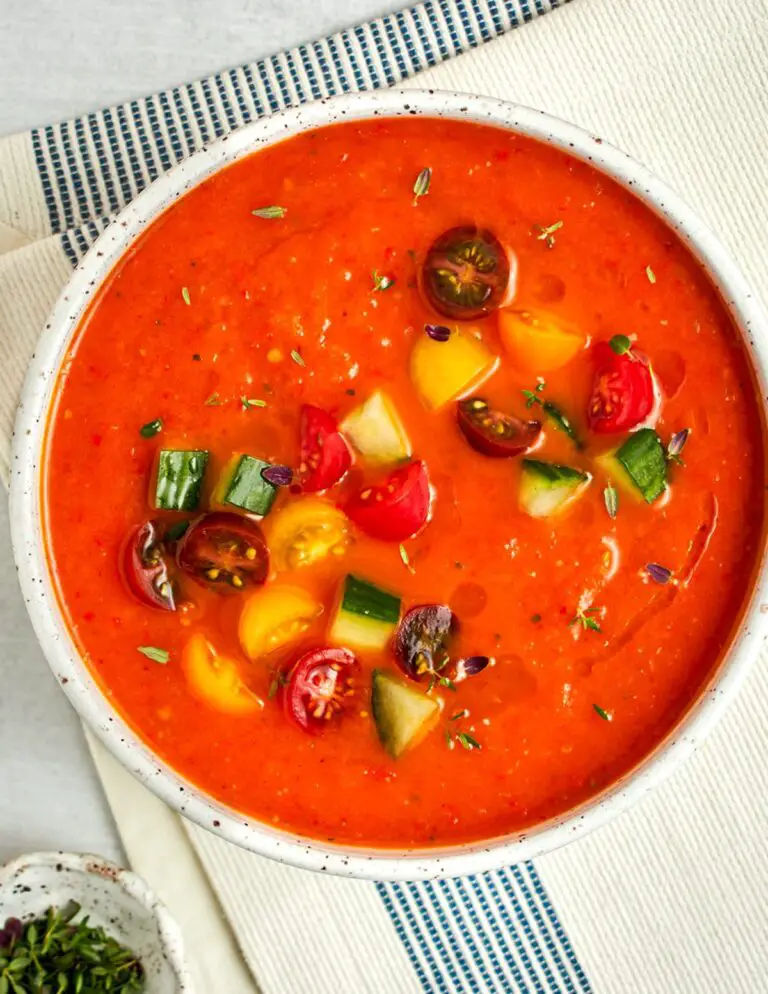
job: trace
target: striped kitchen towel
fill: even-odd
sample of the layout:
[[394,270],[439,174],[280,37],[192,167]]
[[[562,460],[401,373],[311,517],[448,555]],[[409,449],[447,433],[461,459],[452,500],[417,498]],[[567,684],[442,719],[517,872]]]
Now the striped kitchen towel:
[[[749,994],[765,989],[765,902],[768,868],[765,798],[768,794],[768,666],[756,668],[736,706],[697,758],[642,806],[577,844],[529,864],[450,882],[381,884],[326,878],[256,858],[177,818],[94,743],[94,756],[131,861],[168,903],[185,931],[200,992],[286,994],[482,994],[598,991],[602,994]],[[417,6],[248,66],[75,120],[0,141],[0,471],[8,478],[8,440],[21,378],[50,305],[76,263],[115,212],[172,163],[243,122],[299,102],[345,91],[396,84],[482,92],[536,106],[579,123],[621,145],[663,174],[722,236],[760,291],[768,293],[764,263],[768,210],[758,170],[768,118],[766,2],[585,0],[543,19],[556,0],[430,0]],[[237,943],[216,911],[222,908]]]

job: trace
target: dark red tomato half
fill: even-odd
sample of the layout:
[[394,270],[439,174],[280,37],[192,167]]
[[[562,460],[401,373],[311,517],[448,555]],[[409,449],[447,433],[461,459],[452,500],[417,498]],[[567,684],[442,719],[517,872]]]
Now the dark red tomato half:
[[366,486],[348,500],[344,509],[350,520],[371,537],[391,541],[402,541],[413,536],[423,528],[429,518],[431,503],[431,489],[426,464],[419,460],[393,471],[378,485]]
[[458,426],[473,449],[487,456],[496,458],[513,457],[530,449],[538,439],[543,428],[539,421],[524,421],[512,415],[508,415],[490,408],[489,404],[483,398],[472,397],[459,402],[457,410]]
[[588,422],[591,430],[599,434],[609,434],[625,432],[637,427],[647,420],[653,411],[656,401],[653,376],[648,359],[645,355],[634,349],[618,355],[605,341],[596,344],[593,350],[595,370],[592,391],[588,406]]
[[351,462],[351,454],[346,442],[338,430],[336,420],[329,414],[320,408],[310,405],[303,405],[301,412],[300,439],[300,476],[302,489],[307,492],[315,492],[327,489],[341,480],[350,468]]
[[454,227],[440,235],[428,251],[420,276],[422,292],[432,307],[440,313],[454,319],[467,320],[484,316],[500,306],[509,298],[514,288],[516,263],[510,266],[510,255],[496,236],[491,231],[470,226]]
[[169,558],[160,539],[161,524],[151,521],[146,521],[129,533],[121,549],[121,572],[130,591],[143,603],[149,606],[171,611],[177,609],[169,566]]
[[359,667],[355,656],[348,650],[341,648],[322,648],[308,652],[300,657],[289,672],[287,681],[281,688],[281,700],[286,715],[303,730],[311,734],[319,734],[326,728],[331,720],[339,718],[354,696],[353,678]]
[[177,548],[177,562],[180,568],[201,584],[223,592],[229,592],[264,583],[268,574],[269,558],[267,546],[259,526],[250,519],[233,513],[223,512],[214,512],[203,515],[191,524]]

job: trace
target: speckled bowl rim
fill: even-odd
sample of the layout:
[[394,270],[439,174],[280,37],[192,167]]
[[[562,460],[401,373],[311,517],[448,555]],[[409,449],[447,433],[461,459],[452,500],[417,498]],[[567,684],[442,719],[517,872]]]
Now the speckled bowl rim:
[[[0,865],[0,889],[10,885],[18,874],[30,866],[50,868],[52,881],[56,881],[58,875],[63,869],[85,875],[94,875],[111,880],[115,886],[121,889],[137,904],[146,909],[150,916],[156,921],[162,954],[176,979],[178,994],[192,994],[192,986],[184,952],[184,944],[180,928],[165,905],[156,895],[142,877],[102,857],[93,854],[58,851],[42,851],[22,855]],[[82,911],[87,914],[89,910],[87,903],[82,902]]]
[[46,413],[65,348],[85,308],[129,243],[165,208],[221,166],[300,131],[340,121],[380,117],[439,117],[478,122],[516,131],[559,148],[605,172],[645,202],[680,235],[710,275],[747,342],[764,406],[768,365],[768,321],[751,289],[721,244],[685,203],[645,167],[594,135],[544,113],[494,99],[454,92],[389,90],[350,95],[317,102],[254,122],[209,145],[160,177],[116,217],[75,270],[45,326],[24,385],[14,429],[10,515],[14,552],[24,598],[43,651],[74,707],[121,763],[165,802],[201,826],[248,850],[294,866],[352,877],[397,880],[465,875],[531,859],[587,834],[625,810],[671,774],[707,735],[736,693],[767,632],[765,553],[749,603],[728,654],[692,707],[664,741],[635,768],[602,793],[561,816],[516,835],[451,847],[391,849],[342,847],[303,837],[247,817],[215,801],[157,757],[126,724],[94,681],[80,657],[62,617],[46,561],[40,517],[40,481]]

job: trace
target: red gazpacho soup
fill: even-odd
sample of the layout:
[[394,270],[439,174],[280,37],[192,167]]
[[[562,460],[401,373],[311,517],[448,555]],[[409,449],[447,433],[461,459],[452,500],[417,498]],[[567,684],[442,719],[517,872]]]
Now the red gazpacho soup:
[[441,847],[513,833],[566,812],[630,771],[670,732],[711,676],[739,622],[763,547],[764,497],[763,413],[741,338],[707,276],[677,236],[639,200],[594,168],[552,147],[504,130],[454,120],[412,119],[345,123],[301,134],[235,162],[194,188],[160,215],[118,264],[84,318],[59,377],[44,474],[45,540],[72,638],[110,702],[151,749],[196,786],[244,815],[306,836],[348,845]]

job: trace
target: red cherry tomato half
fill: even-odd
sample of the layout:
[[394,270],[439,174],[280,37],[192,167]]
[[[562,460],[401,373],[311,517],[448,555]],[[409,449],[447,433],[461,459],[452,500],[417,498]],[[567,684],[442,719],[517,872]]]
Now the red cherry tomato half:
[[484,316],[510,300],[514,290],[516,264],[497,237],[491,231],[470,226],[452,228],[440,235],[428,251],[421,274],[422,291],[432,307],[440,313],[459,320],[467,320]]
[[220,591],[231,591],[264,584],[268,573],[269,559],[266,543],[258,525],[250,519],[233,513],[215,512],[202,515],[188,529],[177,549],[177,562],[179,567],[201,584]]
[[487,401],[479,397],[470,397],[458,403],[457,418],[459,427],[472,448],[484,455],[495,458],[512,457],[520,454],[531,448],[538,439],[543,428],[539,421],[524,421],[516,417],[491,409]]
[[303,405],[301,412],[301,421],[300,434],[301,441],[300,464],[301,485],[305,492],[315,492],[327,489],[341,480],[350,468],[351,462],[351,454],[346,442],[338,430],[336,420],[329,414],[320,408],[310,405]]
[[429,517],[431,504],[431,490],[426,464],[419,460],[393,471],[378,485],[365,487],[350,498],[344,509],[349,519],[371,537],[391,541],[402,541],[415,535],[426,523]]
[[168,558],[159,536],[161,525],[152,521],[147,521],[130,532],[121,550],[121,572],[131,592],[144,604],[169,611],[176,610],[175,597],[168,564]]
[[593,349],[595,369],[592,392],[588,407],[588,420],[591,430],[599,434],[608,434],[626,432],[645,422],[653,412],[656,401],[653,375],[647,357],[634,349],[618,355],[607,342],[599,342]]
[[345,707],[354,695],[354,675],[360,667],[351,651],[341,648],[322,648],[308,652],[299,658],[290,671],[287,681],[281,688],[281,700],[286,715],[303,730],[311,734],[319,734],[327,727],[330,721],[340,717]]

